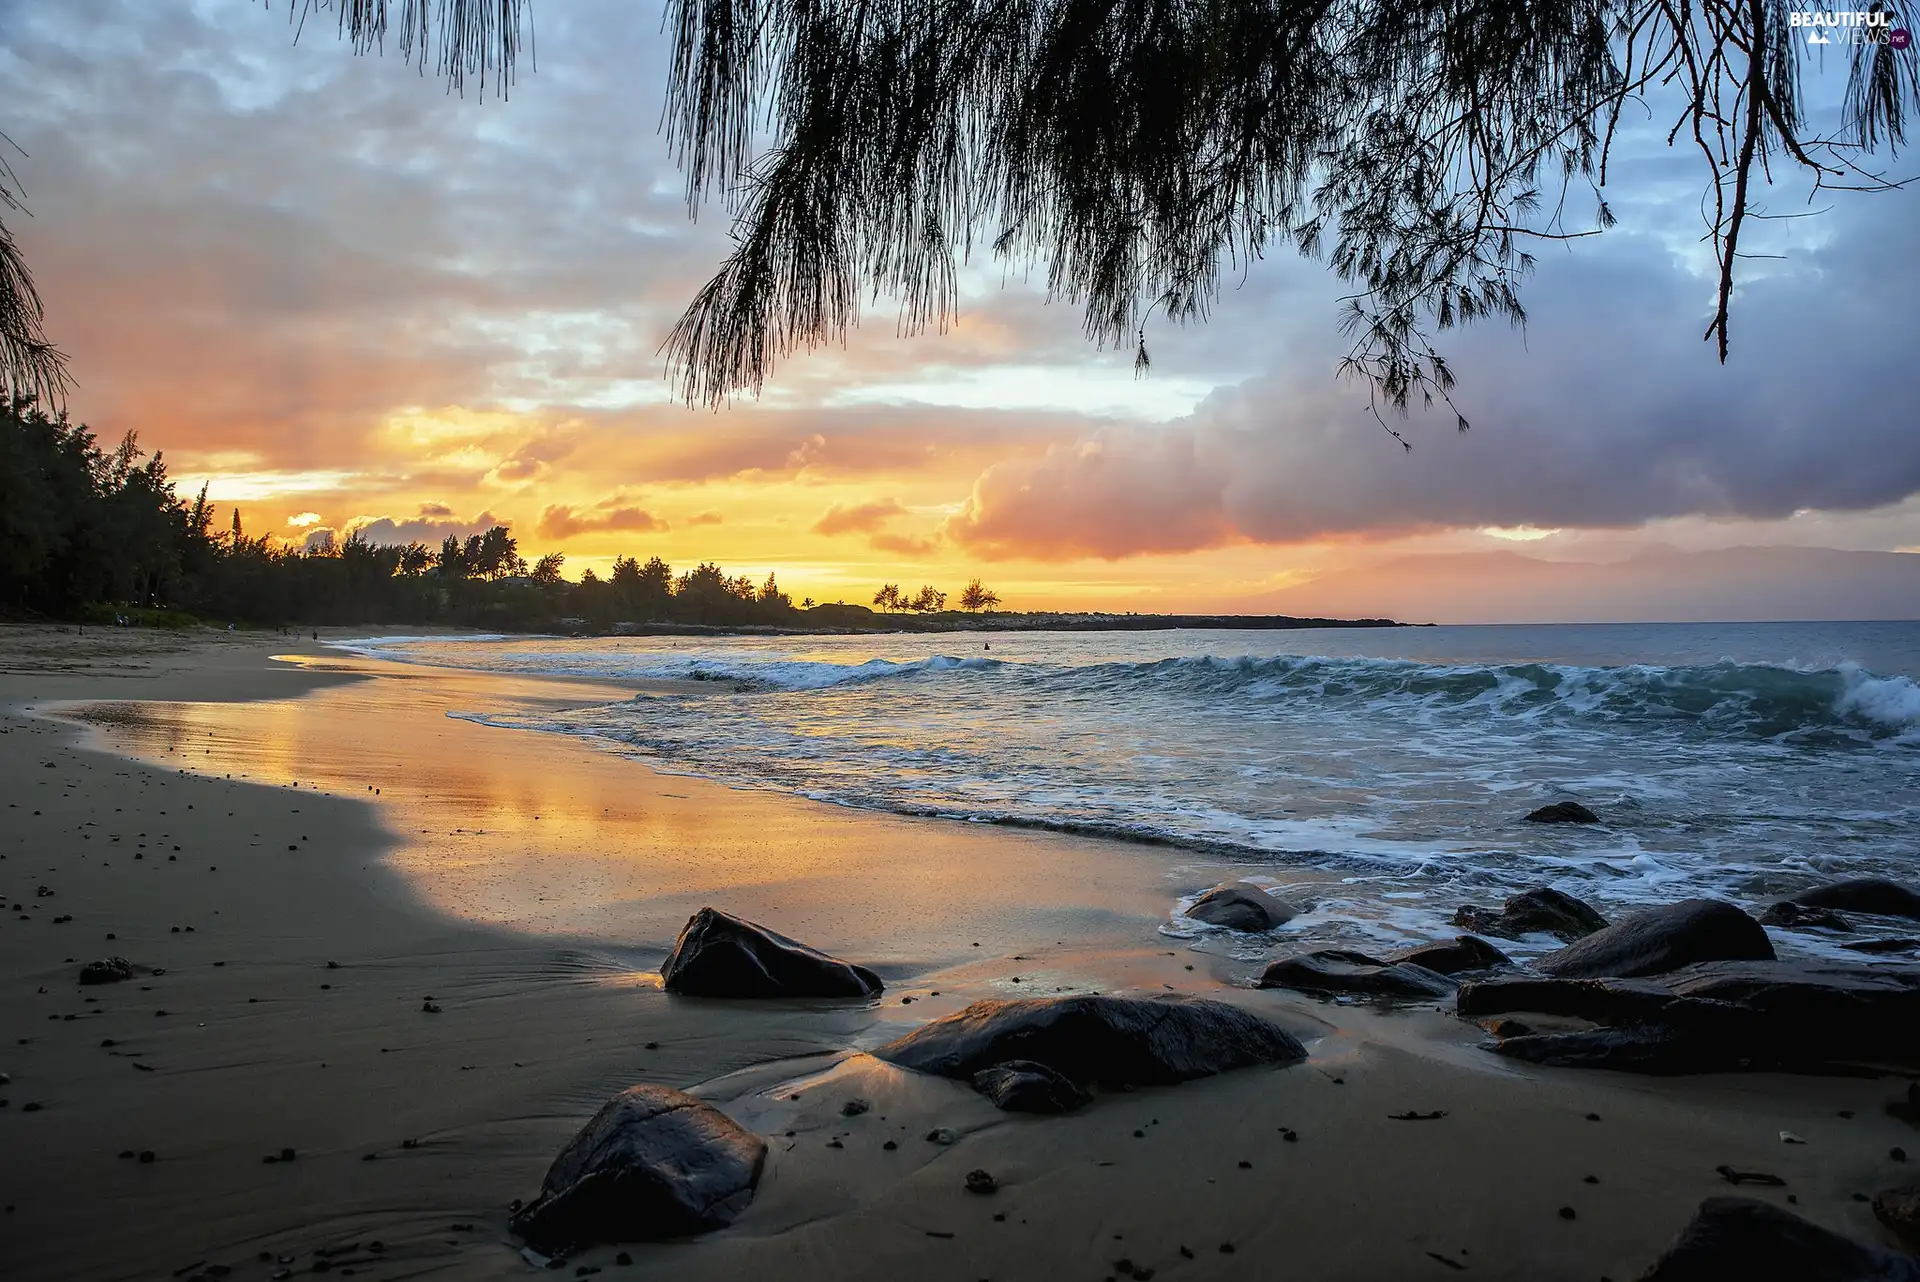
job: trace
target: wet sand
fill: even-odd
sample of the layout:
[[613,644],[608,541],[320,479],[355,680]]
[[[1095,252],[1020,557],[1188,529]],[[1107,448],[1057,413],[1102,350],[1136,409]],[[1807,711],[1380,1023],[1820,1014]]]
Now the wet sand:
[[[670,775],[557,736],[493,729],[446,715],[538,700],[599,701],[634,690],[391,667],[273,635],[0,631],[0,1073],[0,1253],[10,1277],[89,1279],[335,1273],[381,1278],[533,1276],[504,1229],[510,1200],[532,1196],[553,1153],[607,1095],[641,1080],[694,1089],[770,1140],[770,1163],[754,1203],[732,1229],[693,1242],[593,1250],[565,1266],[657,1278],[1103,1278],[1123,1260],[1165,1278],[1223,1277],[1629,1279],[1645,1267],[1731,1165],[1783,1175],[1785,1189],[1746,1190],[1862,1240],[1886,1240],[1856,1194],[1911,1178],[1887,1153],[1920,1135],[1883,1110],[1904,1082],[1758,1075],[1668,1081],[1527,1068],[1486,1055],[1472,1026],[1431,1012],[1380,1013],[1243,988],[1248,966],[1159,934],[1174,897],[1222,871],[1207,862],[1068,837],[879,816]],[[1038,991],[1195,992],[1243,1003],[1308,1041],[1308,1063],[1101,1099],[1064,1119],[1002,1115],[961,1085],[901,1072],[858,1052],[971,999]],[[654,973],[685,916],[709,902],[879,969],[890,987],[880,1002],[739,1004],[667,998]],[[163,973],[82,989],[78,965],[111,954]],[[992,1197],[963,1191],[974,1167],[1000,1180]],[[921,1138],[935,1125],[962,1133],[951,1147]],[[839,1106],[857,1094],[874,1107],[849,1119]]]

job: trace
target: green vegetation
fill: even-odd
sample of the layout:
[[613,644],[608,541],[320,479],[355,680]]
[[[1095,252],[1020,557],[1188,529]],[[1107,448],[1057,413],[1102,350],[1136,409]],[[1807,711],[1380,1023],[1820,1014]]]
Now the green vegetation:
[[[90,430],[19,397],[0,418],[0,610],[108,623],[122,621],[148,626],[190,626],[199,619],[267,624],[444,623],[504,630],[616,630],[623,626],[847,628],[879,623],[866,607],[837,604],[797,609],[772,574],[759,584],[707,562],[677,576],[664,560],[619,557],[604,580],[589,568],[576,584],[563,578],[564,554],[550,552],[529,565],[505,525],[431,547],[375,545],[355,535],[337,543],[328,536],[303,549],[247,534],[240,510],[218,531],[204,489],[191,503],[178,498],[161,455],[145,457],[131,434],[109,453],[102,450]],[[928,585],[911,599],[892,587],[886,608],[931,615],[945,611],[946,594]],[[999,599],[986,592],[978,600],[989,607]]]
[[563,554],[550,553],[529,566],[504,525],[432,548],[421,543],[382,547],[354,536],[301,549],[247,534],[239,509],[219,531],[204,491],[189,503],[178,498],[161,455],[145,458],[131,434],[109,453],[102,450],[90,430],[19,398],[0,417],[0,609],[100,622],[121,620],[152,626],[190,625],[197,619],[262,623],[445,623],[514,630],[578,626],[607,628],[618,622],[796,626],[803,618],[771,576],[759,586],[706,563],[676,578],[665,561],[620,558],[606,581],[588,571],[577,584],[562,579]]
[[[947,613],[948,594],[930,585],[923,585],[917,593],[911,595],[901,590],[897,584],[884,584],[873,597],[873,606],[891,612],[911,612],[925,614]],[[961,601],[962,608],[970,612],[999,604],[999,596],[980,588],[979,580],[974,579],[966,592],[976,594],[971,600],[964,592]]]

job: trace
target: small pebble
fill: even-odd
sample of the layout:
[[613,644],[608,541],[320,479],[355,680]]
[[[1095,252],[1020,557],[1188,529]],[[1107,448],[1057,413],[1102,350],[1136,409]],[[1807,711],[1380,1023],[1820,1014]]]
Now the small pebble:
[[968,1192],[978,1194],[991,1194],[998,1188],[997,1179],[984,1169],[974,1169],[965,1175],[965,1187]]
[[1576,1218],[1576,1213],[1574,1208],[1570,1206],[1564,1206],[1559,1209],[1558,1215],[1564,1220],[1572,1220]]

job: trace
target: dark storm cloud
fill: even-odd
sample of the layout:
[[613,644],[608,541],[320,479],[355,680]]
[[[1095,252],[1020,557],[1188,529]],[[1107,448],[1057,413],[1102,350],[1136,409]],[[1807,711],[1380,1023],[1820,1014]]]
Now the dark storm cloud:
[[1362,415],[1354,389],[1331,381],[1332,347],[1291,359],[1285,371],[1215,392],[1191,417],[1165,426],[1116,426],[986,470],[946,533],[980,553],[1061,558],[1188,550],[1237,541],[1284,542],[1474,526],[1625,527],[1679,515],[1776,519],[1803,509],[1861,510],[1896,502],[1920,490],[1920,417],[1912,393],[1913,323],[1920,311],[1920,270],[1904,247],[1912,200],[1898,195],[1856,198],[1821,228],[1832,239],[1782,261],[1751,265],[1734,314],[1733,359],[1722,369],[1700,341],[1711,289],[1648,238],[1616,234],[1546,266],[1530,288],[1532,322],[1525,336],[1487,327],[1451,338],[1464,385],[1460,400],[1475,426],[1463,435],[1437,416],[1415,416],[1409,455]]

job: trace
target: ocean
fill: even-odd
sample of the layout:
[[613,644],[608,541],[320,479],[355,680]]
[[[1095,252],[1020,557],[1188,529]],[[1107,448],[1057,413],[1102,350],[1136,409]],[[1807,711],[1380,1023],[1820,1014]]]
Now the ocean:
[[[1239,874],[1313,901],[1315,910],[1289,930],[1305,938],[1384,947],[1446,934],[1452,909],[1545,882],[1615,911],[1703,894],[1757,906],[1820,879],[1866,875],[1920,878],[1920,622],[1703,625],[1567,625],[1253,631],[897,634],[817,637],[471,638],[370,637],[339,644],[368,657],[493,672],[677,683],[591,706],[466,716],[506,729],[577,736],[655,768],[851,806],[961,822],[1052,829],[1165,848],[1169,861]],[[1605,820],[1596,827],[1524,823],[1533,807],[1563,798],[1582,801]],[[1839,936],[1798,933],[1787,948],[1859,959]],[[1196,939],[1211,930],[1182,916],[1190,897],[1169,901],[1166,935]],[[1552,941],[1513,941],[1522,954]]]

